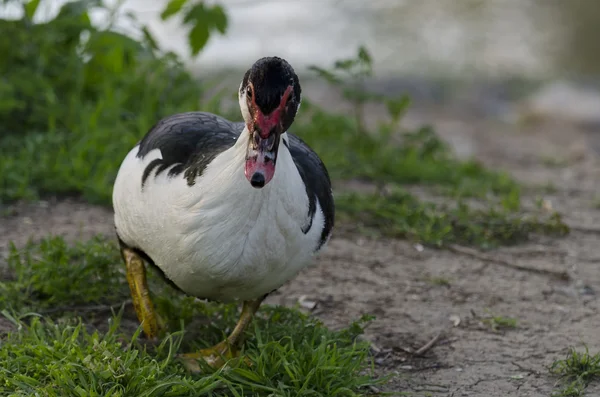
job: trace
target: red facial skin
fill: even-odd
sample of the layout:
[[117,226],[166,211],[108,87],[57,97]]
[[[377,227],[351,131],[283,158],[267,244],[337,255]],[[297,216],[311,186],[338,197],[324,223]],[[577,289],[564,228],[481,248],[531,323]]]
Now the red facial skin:
[[264,185],[270,182],[274,175],[275,169],[275,164],[271,161],[265,161],[263,156],[259,154],[257,157],[247,158],[245,165],[245,175],[248,181],[251,182],[251,177],[257,172],[261,172],[264,176]]
[[292,86],[288,86],[281,99],[279,107],[272,112],[268,115],[264,115],[258,108],[256,105],[254,95],[252,98],[252,106],[254,107],[255,111],[254,123],[258,128],[261,138],[266,139],[273,128],[280,124],[280,116],[282,111],[286,105],[292,90]]
[[[256,131],[260,137],[252,154],[250,148],[245,165],[245,175],[249,182],[255,173],[259,172],[263,174],[265,181],[264,186],[274,177],[276,153],[270,151],[273,145],[273,141],[279,138],[282,132],[280,127],[281,125],[281,115],[286,106],[293,87],[289,86],[284,93],[277,108],[268,115],[264,115],[256,105],[254,95],[250,105],[253,109],[254,119],[254,125],[248,127],[249,130],[252,136],[256,125]],[[272,132],[275,136],[270,136]]]

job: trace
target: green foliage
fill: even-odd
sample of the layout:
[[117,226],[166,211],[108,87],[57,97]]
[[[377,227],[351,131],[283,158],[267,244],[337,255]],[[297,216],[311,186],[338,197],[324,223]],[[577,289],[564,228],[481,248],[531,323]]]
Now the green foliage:
[[[390,183],[407,185],[420,184],[443,186],[456,197],[485,197],[489,194],[500,194],[507,198],[513,196],[516,201],[515,206],[519,201],[519,186],[506,173],[491,171],[475,161],[460,161],[455,158],[447,144],[440,139],[430,127],[424,127],[414,132],[410,131],[403,134],[400,140],[385,133],[365,134],[358,130],[353,120],[342,115],[330,114],[307,103],[303,107],[310,115],[306,118],[301,117],[293,128],[293,132],[305,139],[322,157],[330,172],[331,178],[345,180],[356,179],[381,183]],[[385,129],[389,125],[383,125],[380,129]]]
[[[25,16],[18,20],[0,20],[0,54],[0,143],[0,199],[34,198],[43,193],[82,193],[92,200],[107,200],[115,174],[115,169],[127,152],[157,120],[172,113],[197,109],[201,93],[200,84],[192,78],[174,54],[157,51],[156,42],[145,26],[140,29],[142,39],[137,41],[116,31],[97,28],[90,23],[89,12],[99,9],[117,14],[98,2],[76,1],[66,3],[55,17],[47,22],[34,24],[30,20],[40,2],[24,2]],[[201,24],[195,18],[188,18],[187,24]],[[225,30],[222,16],[218,24],[219,30]]]
[[360,221],[359,226],[366,227],[383,235],[410,239],[427,244],[440,247],[450,244],[472,245],[487,249],[503,245],[511,245],[528,239],[531,235],[540,233],[562,236],[569,231],[558,213],[528,215],[515,213],[504,208],[491,206],[485,209],[475,209],[460,201],[456,207],[441,205],[422,201],[401,189],[396,189],[388,194],[342,194],[336,200],[342,219]]
[[30,0],[23,5],[24,9],[24,15],[28,20],[32,21],[35,14],[40,3],[40,0]]
[[12,245],[8,259],[8,269],[15,278],[5,282],[0,282],[0,308],[8,308],[17,309],[22,312],[33,310],[38,311],[62,306],[69,307],[73,305],[114,303],[126,299],[129,294],[124,282],[123,272],[116,265],[120,262],[120,258],[113,245],[100,238],[95,239],[87,243],[68,246],[62,238],[50,237],[37,244],[30,243],[23,250],[18,250]]
[[[372,74],[371,59],[365,48],[359,48],[356,58],[336,62],[331,69],[311,67],[323,78],[334,86],[341,87],[346,98],[354,103],[356,116],[362,114],[362,107],[368,100],[386,104],[389,115],[388,122],[381,122],[375,131],[366,131],[360,115],[355,118],[327,113],[309,104],[302,107],[309,113],[309,118],[299,118],[293,132],[304,138],[322,157],[333,179],[342,180],[357,179],[374,183],[378,188],[376,194],[338,193],[336,199],[339,217],[351,221],[359,221],[359,225],[379,234],[412,239],[436,246],[455,243],[488,248],[521,242],[536,234],[566,235],[569,231],[558,213],[521,214],[521,188],[507,173],[489,170],[475,160],[458,161],[448,145],[437,136],[432,128],[426,126],[415,131],[403,131],[399,134],[401,117],[409,103],[406,97],[390,98],[368,93],[361,85],[361,81]],[[444,195],[455,199],[454,205],[441,205],[422,201],[400,187],[414,184],[428,185]],[[472,198],[478,199],[474,206]]]
[[368,102],[372,101],[385,103],[394,124],[398,122],[406,109],[410,103],[408,96],[402,96],[398,98],[390,98],[372,93],[368,92],[364,87],[365,79],[373,76],[372,58],[369,52],[364,46],[359,46],[356,57],[336,61],[331,69],[327,69],[314,65],[308,68],[326,81],[337,88],[341,89],[343,96],[354,105],[356,125],[361,132],[367,131],[363,121],[364,117],[364,105]]
[[208,6],[202,2],[192,4],[187,0],[171,0],[161,14],[162,20],[166,20],[179,13],[184,14],[183,21],[184,26],[189,27],[188,40],[192,55],[198,55],[209,39],[211,34],[217,31],[223,35],[226,31],[228,21],[224,9],[219,5]]
[[485,197],[491,194],[499,194],[510,200],[513,206],[518,205],[520,190],[519,186],[508,174],[489,170],[475,160],[461,161],[456,158],[448,145],[437,136],[431,127],[425,126],[415,131],[403,131],[399,123],[410,102],[404,95],[396,98],[369,93],[361,84],[362,79],[372,75],[371,58],[366,49],[360,47],[355,59],[349,59],[336,62],[330,70],[314,66],[310,68],[334,86],[342,87],[346,98],[359,107],[368,101],[385,104],[390,118],[387,122],[382,120],[375,131],[366,132],[359,121],[342,115],[331,114],[308,104],[309,118],[302,118],[294,126],[294,132],[307,140],[324,159],[334,178],[345,179],[358,179],[399,184],[419,184],[440,185],[450,188],[450,192],[459,197],[468,196]]
[[559,376],[561,385],[559,390],[553,393],[553,397],[576,397],[583,396],[587,386],[591,381],[600,379],[600,352],[594,355],[590,354],[586,346],[585,352],[579,352],[573,348],[571,348],[564,359],[555,361],[550,368],[551,373]]
[[[0,309],[17,327],[16,331],[4,337],[0,346],[0,395],[88,396],[194,396],[206,393],[216,396],[254,395],[309,396],[328,395],[357,396],[364,387],[378,383],[368,372],[368,344],[355,340],[372,318],[366,317],[337,332],[330,331],[319,322],[293,309],[263,306],[248,333],[245,354],[251,364],[249,368],[245,363],[233,364],[226,370],[190,376],[174,355],[211,345],[222,340],[224,331],[233,327],[239,314],[235,305],[206,304],[175,292],[155,277],[150,279],[152,292],[159,298],[157,307],[173,331],[156,347],[138,339],[139,331],[121,325],[122,312],[116,316],[106,315],[98,302],[122,303],[127,288],[116,247],[99,239],[69,247],[60,237],[44,240],[40,245],[30,245],[20,253],[12,252],[11,261],[14,278],[1,282],[2,294]],[[89,321],[93,319],[95,324],[109,322],[108,332],[89,331]],[[33,312],[45,312],[51,302],[53,318],[29,314]],[[74,312],[85,316],[75,322],[70,315]],[[98,279],[99,273],[107,273],[106,278]]]

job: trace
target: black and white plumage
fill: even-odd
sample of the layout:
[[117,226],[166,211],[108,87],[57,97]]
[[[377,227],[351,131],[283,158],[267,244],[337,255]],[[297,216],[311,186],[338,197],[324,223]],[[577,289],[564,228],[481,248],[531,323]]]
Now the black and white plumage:
[[304,268],[329,239],[334,223],[334,205],[328,173],[320,158],[302,140],[286,131],[293,121],[301,102],[301,88],[297,77],[290,65],[283,58],[260,58],[245,75],[239,89],[239,100],[244,122],[234,123],[215,115],[202,112],[181,113],[159,121],[128,154],[120,167],[114,186],[113,201],[117,234],[122,243],[145,254],[179,289],[192,296],[219,301],[246,300],[257,299],[278,288]]

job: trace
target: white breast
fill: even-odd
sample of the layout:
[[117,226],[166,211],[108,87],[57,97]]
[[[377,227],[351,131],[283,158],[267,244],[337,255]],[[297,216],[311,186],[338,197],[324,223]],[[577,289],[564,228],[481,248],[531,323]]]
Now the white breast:
[[146,165],[162,155],[159,150],[152,151],[142,160],[136,157],[139,148],[135,148],[126,156],[116,179],[113,195],[116,227],[120,237],[126,244],[143,250],[177,286],[190,295],[222,301],[257,298],[279,287],[309,263],[320,238],[324,223],[324,217],[319,205],[309,233],[303,234],[302,229],[308,222],[308,198],[302,180],[287,148],[280,143],[275,176],[263,189],[254,189],[244,176],[246,139],[240,138],[233,147],[217,156],[196,181],[194,186],[188,186],[183,176],[169,177],[166,170],[158,176],[150,175],[142,190],[141,179]]

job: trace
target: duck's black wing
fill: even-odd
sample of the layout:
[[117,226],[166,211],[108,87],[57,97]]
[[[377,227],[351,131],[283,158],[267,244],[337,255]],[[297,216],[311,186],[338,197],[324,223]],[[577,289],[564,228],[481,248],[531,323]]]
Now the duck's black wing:
[[288,132],[288,141],[287,146],[290,152],[306,188],[306,192],[309,200],[309,213],[310,223],[302,230],[305,234],[311,229],[313,220],[316,212],[316,202],[318,201],[324,216],[325,220],[319,244],[316,249],[317,252],[327,240],[334,225],[335,213],[335,209],[331,184],[328,172],[325,166],[319,157],[309,146],[296,136]]
[[158,122],[139,143],[138,158],[143,158],[154,149],[160,149],[163,158],[154,160],[147,165],[144,171],[141,182],[142,186],[155,169],[157,175],[169,168],[169,176],[177,176],[183,173],[190,187],[194,184],[197,177],[201,175],[208,164],[220,153],[233,146],[244,127],[244,123],[235,123],[213,114],[204,112],[186,112],[167,117]]

